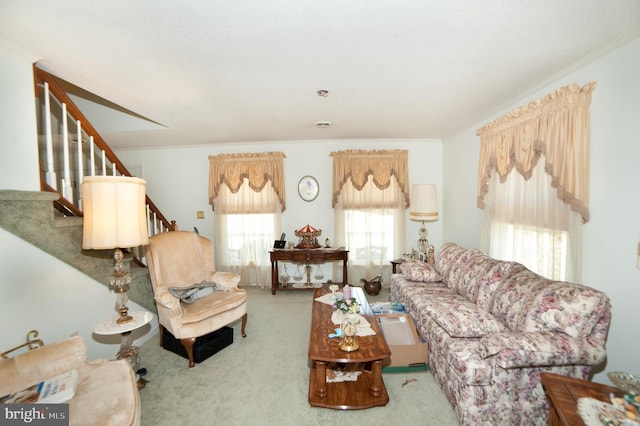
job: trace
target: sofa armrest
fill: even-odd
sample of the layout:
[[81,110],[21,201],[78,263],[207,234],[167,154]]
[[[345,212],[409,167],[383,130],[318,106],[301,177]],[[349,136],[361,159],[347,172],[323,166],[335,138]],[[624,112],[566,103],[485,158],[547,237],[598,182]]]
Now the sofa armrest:
[[562,333],[552,332],[519,332],[517,333],[497,333],[484,336],[480,341],[480,355],[484,358],[495,356],[497,365],[503,368],[512,368],[567,365],[597,365],[606,358],[606,350],[603,344],[597,343],[590,338],[584,339],[577,339]]

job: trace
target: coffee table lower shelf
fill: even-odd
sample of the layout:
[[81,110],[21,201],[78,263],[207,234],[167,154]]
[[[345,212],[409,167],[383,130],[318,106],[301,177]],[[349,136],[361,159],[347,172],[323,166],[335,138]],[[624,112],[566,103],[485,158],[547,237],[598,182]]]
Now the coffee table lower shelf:
[[381,381],[381,388],[378,396],[374,396],[370,390],[374,384],[373,375],[371,371],[363,371],[357,381],[347,382],[327,383],[327,394],[323,397],[318,396],[316,392],[317,385],[316,376],[316,368],[314,364],[310,369],[309,404],[313,406],[334,409],[350,410],[357,409],[365,409],[385,405],[390,401],[383,381]]

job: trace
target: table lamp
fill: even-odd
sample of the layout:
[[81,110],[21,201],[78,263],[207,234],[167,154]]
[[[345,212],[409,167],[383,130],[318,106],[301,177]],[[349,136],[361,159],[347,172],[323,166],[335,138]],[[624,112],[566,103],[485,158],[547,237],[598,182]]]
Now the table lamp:
[[411,199],[410,220],[423,222],[419,230],[418,251],[426,255],[429,247],[429,242],[427,238],[427,230],[425,226],[425,221],[434,221],[438,220],[437,192],[435,184],[414,184],[412,187]]
[[123,254],[121,249],[145,245],[149,244],[145,199],[146,182],[139,178],[123,176],[92,176],[83,178],[82,189],[84,215],[82,248],[95,250],[114,249],[114,258],[115,266],[109,282],[109,289],[116,293],[116,311],[120,315],[116,323],[123,324],[131,321],[132,317],[128,315],[128,292],[131,279],[129,272],[123,266]]

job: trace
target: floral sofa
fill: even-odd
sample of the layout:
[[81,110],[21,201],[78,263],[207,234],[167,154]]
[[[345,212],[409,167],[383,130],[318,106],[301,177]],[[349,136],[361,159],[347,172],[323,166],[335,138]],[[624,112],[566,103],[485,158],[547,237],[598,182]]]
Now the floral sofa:
[[606,357],[605,343],[611,316],[610,300],[606,294],[583,285],[549,280],[532,272],[519,263],[495,260],[476,250],[465,249],[453,243],[445,243],[439,252],[434,265],[408,262],[401,265],[401,273],[393,274],[391,279],[390,300],[404,303],[408,312],[413,318],[420,333],[428,341],[430,370],[448,398],[463,425],[542,425],[548,423],[548,403],[540,381],[540,373],[547,371],[588,380],[593,366],[602,363]]

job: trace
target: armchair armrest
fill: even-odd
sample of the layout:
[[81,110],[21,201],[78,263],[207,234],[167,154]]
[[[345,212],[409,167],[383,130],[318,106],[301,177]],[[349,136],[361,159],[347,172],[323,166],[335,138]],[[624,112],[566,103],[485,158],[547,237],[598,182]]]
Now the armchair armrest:
[[484,336],[480,341],[480,354],[484,359],[495,355],[497,365],[503,368],[513,368],[543,366],[576,365],[595,365],[603,361],[607,355],[604,344],[597,343],[590,338],[584,339],[577,339],[562,333],[552,332],[520,332],[516,333],[497,333]]
[[211,280],[216,284],[217,288],[225,290],[237,289],[240,281],[240,275],[234,273],[226,272],[221,272],[217,271],[213,273]]
[[57,342],[47,344],[41,347],[15,356],[16,357],[0,360],[0,397],[27,387],[40,381],[57,375],[73,369],[80,369],[86,360],[86,345],[80,336],[76,336]]

